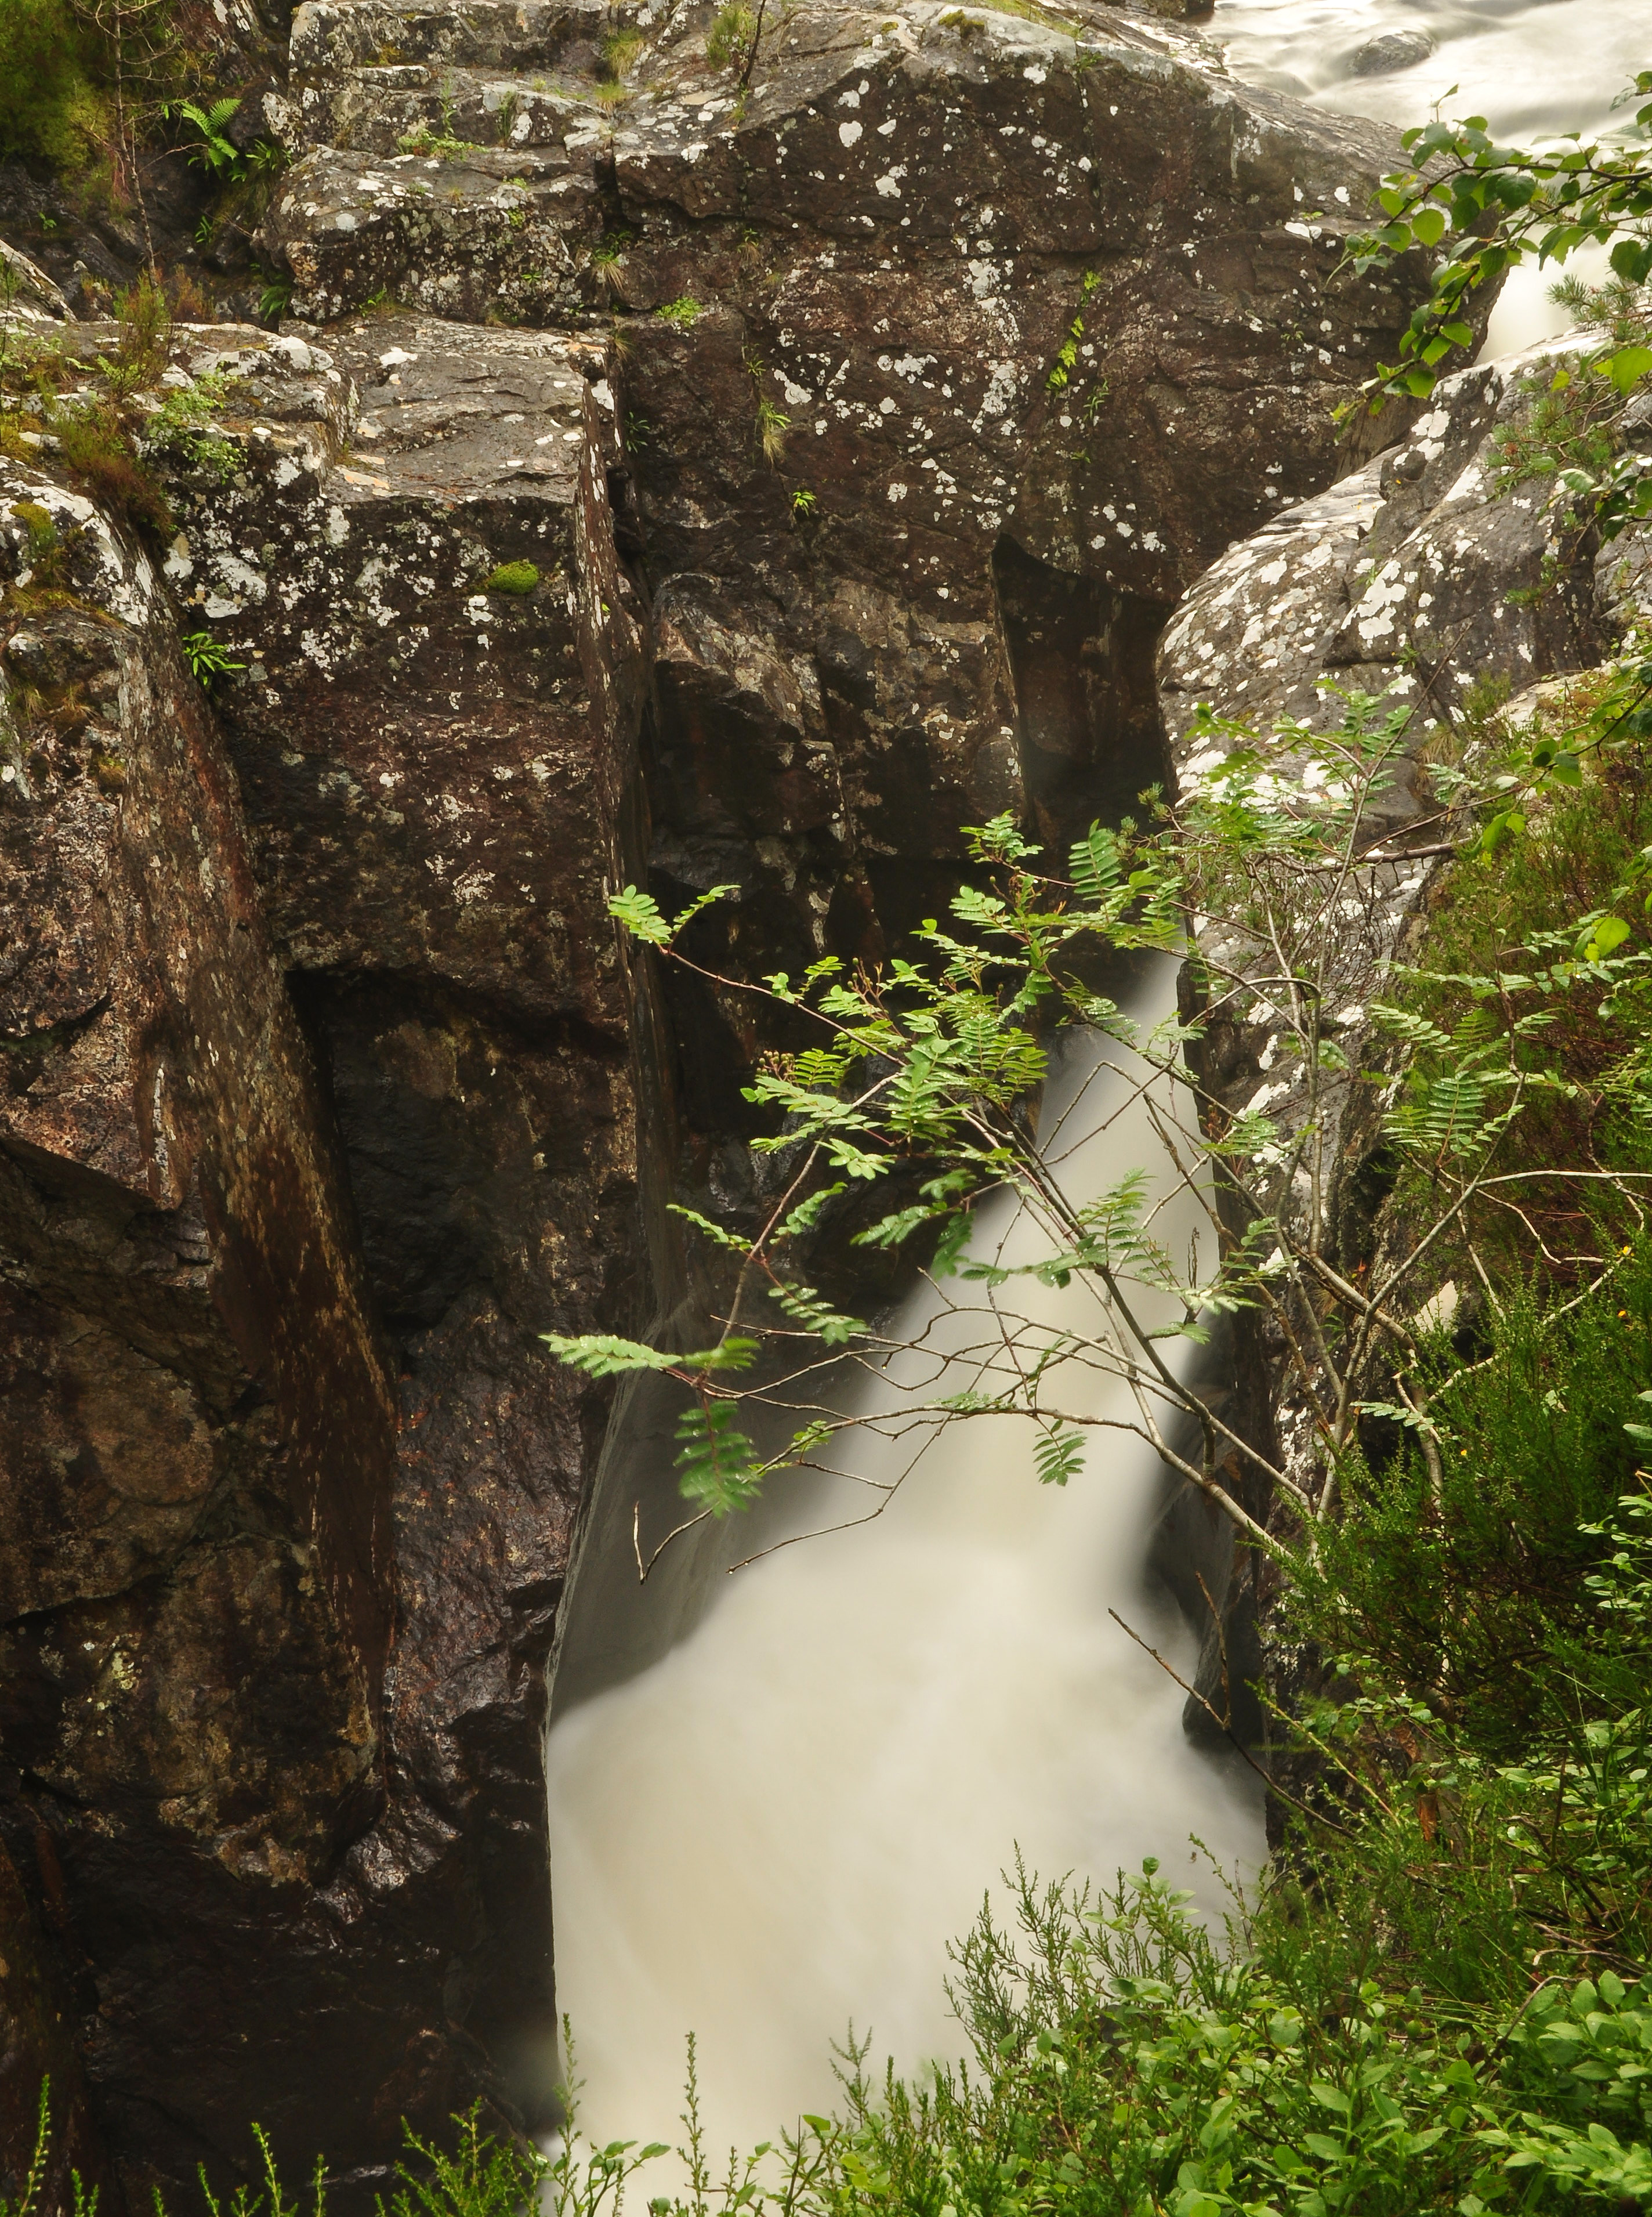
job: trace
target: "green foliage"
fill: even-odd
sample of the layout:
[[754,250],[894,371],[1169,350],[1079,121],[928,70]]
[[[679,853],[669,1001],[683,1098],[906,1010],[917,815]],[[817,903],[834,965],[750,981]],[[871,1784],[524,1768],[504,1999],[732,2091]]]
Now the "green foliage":
[[1530,480],[1552,480],[1564,468],[1579,468],[1598,474],[1609,469],[1619,448],[1615,425],[1621,409],[1621,396],[1610,377],[1576,379],[1563,367],[1545,380],[1527,379],[1523,386],[1528,404],[1522,417],[1497,436],[1496,483],[1501,491]]
[[700,303],[686,295],[656,308],[655,313],[660,319],[683,328],[690,328],[704,312]]
[[611,30],[602,40],[600,50],[600,69],[609,79],[619,80],[628,75],[645,41],[640,31],[632,28]]
[[792,423],[791,416],[767,396],[760,394],[757,403],[755,429],[756,442],[765,458],[771,465],[778,466],[784,455],[786,436]]
[[[1078,350],[1086,328],[1082,312],[1074,318],[1046,379],[1047,389],[1058,393],[1067,387],[1078,360]],[[1097,272],[1085,272],[1081,288],[1082,300],[1086,302],[1101,281]]]
[[706,39],[706,59],[716,68],[742,66],[755,40],[757,27],[754,12],[740,0],[727,0],[719,9]]
[[[1459,121],[1436,120],[1403,134],[1412,167],[1385,176],[1378,196],[1385,223],[1350,244],[1353,265],[1361,273],[1416,248],[1433,262],[1432,295],[1414,314],[1401,342],[1399,364],[1383,367],[1366,388],[1374,411],[1390,397],[1427,397],[1454,349],[1471,349],[1476,338],[1468,314],[1475,290],[1528,258],[1558,264],[1585,244],[1609,246],[1612,271],[1624,287],[1639,288],[1652,276],[1652,148],[1622,139],[1588,143],[1574,138],[1534,151],[1497,145],[1482,116]],[[1596,495],[1606,536],[1652,510],[1652,494],[1632,464],[1573,488]],[[1652,351],[1635,339],[1622,345],[1614,339],[1589,365],[1624,394],[1652,367]],[[1634,90],[1643,100],[1633,120],[1643,141],[1652,125],[1652,70],[1638,74]]]
[[525,559],[498,565],[482,581],[482,591],[525,596],[534,591],[539,584],[541,573],[533,563]]
[[108,397],[94,396],[54,411],[50,419],[62,462],[100,506],[136,525],[158,534],[170,530],[173,518],[163,492],[145,466],[116,403]]
[[290,310],[294,282],[289,274],[277,274],[265,278],[260,297],[259,314],[266,321],[279,322]]
[[[1364,1605],[1411,1640],[1461,1639],[1460,1673],[1502,1672],[1510,1716],[1521,1713],[1515,1654],[1547,1638],[1546,1590],[1507,1615],[1505,1647],[1475,1648],[1466,1596],[1521,1488],[1536,1485],[1511,1436],[1492,1442],[1513,1489],[1460,1504],[1439,1475],[1441,1395],[1455,1390],[1422,1305],[1452,1272],[1485,1290],[1486,1329],[1513,1331],[1521,1300],[1613,1292],[1652,1147],[1652,666],[1631,658],[1566,732],[1510,738],[1490,720],[1464,761],[1431,764],[1464,849],[1451,883],[1473,897],[1437,901],[1420,962],[1393,970],[1390,1000],[1332,1016],[1370,979],[1359,934],[1383,934],[1384,855],[1361,828],[1390,781],[1415,710],[1353,692],[1328,732],[1285,723],[1270,738],[1205,715],[1194,743],[1214,763],[1155,828],[1094,826],[1056,878],[1008,816],[971,833],[975,874],[880,972],[853,971],[829,954],[803,973],[718,983],[761,1002],[806,1045],[761,1057],[746,1095],[766,1120],[754,1152],[783,1155],[790,1184],[755,1237],[694,1219],[701,1236],[739,1258],[738,1333],[759,1343],[761,1381],[711,1380],[704,1364],[598,1339],[556,1343],[564,1359],[670,1371],[716,1415],[716,1510],[856,1420],[821,1415],[811,1366],[845,1349],[872,1362],[895,1345],[818,1294],[798,1248],[836,1192],[888,1195],[854,1237],[886,1252],[928,1238],[931,1276],[959,1281],[953,1314],[981,1317],[983,1340],[903,1418],[944,1423],[989,1411],[1030,1423],[1035,1467],[1051,1483],[1076,1473],[1094,1411],[1066,1392],[1076,1362],[1128,1383],[1144,1437],[1290,1576],[1312,1584],[1321,1550],[1335,1551],[1337,1502],[1393,1460],[1382,1426],[1411,1441],[1390,1473],[1400,1519],[1434,1558]],[[1095,1198],[1075,1199],[1039,1152],[1026,1107],[1042,1085],[1052,1034],[1076,1023],[1142,1056],[1165,1088],[1165,1140],[1213,1236],[1195,1266],[1155,1232],[1150,1181],[1134,1168]],[[1179,1021],[1147,1037],[1093,983],[1099,957],[1184,947],[1195,917],[1194,991],[1273,1029],[1267,1056],[1294,1098],[1289,1125],[1199,1100]],[[1294,1376],[1316,1410],[1311,1479],[1277,1467],[1180,1380],[1161,1343],[1205,1337],[1211,1318],[1248,1307],[1274,1318]],[[1328,1101],[1367,1086],[1390,1166],[1383,1250],[1374,1263],[1355,1217],[1332,1226]],[[713,887],[669,921],[649,894],[629,886],[609,905],[635,941],[707,973],[694,933],[704,910],[735,890]],[[977,1204],[1007,1187],[1042,1234],[1042,1250],[1013,1264],[967,1251]],[[1563,1580],[1562,1534],[1600,1510],[1624,1478],[1609,1455],[1581,1494],[1559,1487],[1532,1526]],[[1112,1336],[1076,1335],[1016,1306],[1025,1289],[1086,1284]],[[795,1382],[799,1427],[779,1453],[760,1457],[729,1412],[753,1396],[780,1411]],[[1259,1529],[1231,1483],[1233,1456],[1261,1471],[1303,1541]],[[1377,1030],[1385,1067],[1360,1074],[1337,1035],[1345,1020]],[[1640,1386],[1618,1368],[1593,1379],[1592,1405],[1606,1411]],[[1423,1491],[1459,1521],[1449,1537],[1420,1513]],[[1194,1420],[1199,1444],[1189,1449],[1167,1423],[1173,1411]],[[1224,1188],[1242,1217],[1236,1231],[1215,1199]],[[1530,1570],[1524,1553],[1506,1572],[1511,1591]]]
[[227,483],[240,467],[239,451],[218,427],[218,419],[234,397],[240,380],[225,371],[209,371],[194,379],[188,386],[169,388],[159,407],[146,418],[143,435],[145,447],[170,450],[184,457],[190,464]]
[[1507,1300],[1489,1319],[1490,1343],[1470,1365],[1442,1349],[1431,1363],[1429,1405],[1438,1451],[1432,1470],[1414,1429],[1349,1453],[1341,1472],[1347,1516],[1324,1532],[1314,1561],[1302,1571],[1297,1604],[1304,1623],[1322,1644],[1358,1658],[1361,1670],[1463,1724],[1482,1753],[1509,1757],[1538,1730],[1560,1727],[1551,1705],[1569,1706],[1575,1690],[1554,1659],[1593,1617],[1597,1603],[1587,1583],[1611,1544],[1602,1535],[1634,1478],[1637,1442],[1625,1428],[1643,1413],[1638,1405],[1652,1368],[1652,1246],[1637,1240],[1594,1291],[1566,1314],[1554,1315],[1528,1289]]
[[444,102],[441,125],[438,126],[424,120],[397,140],[401,152],[432,156],[445,161],[479,151],[476,143],[459,139],[452,130],[452,104]]
[[38,2105],[35,2141],[22,2191],[15,2202],[0,2195],[0,2217],[35,2217],[46,2177],[52,2147],[51,2103],[51,2083],[49,2078],[42,2080]]
[[[1652,666],[1633,651],[1623,664],[1582,690],[1561,727],[1509,737],[1493,716],[1475,735],[1483,759],[1469,797],[1479,803],[1466,820],[1478,829],[1439,891],[1417,960],[1402,973],[1404,1007],[1411,1064],[1393,1119],[1443,1140],[1447,1083],[1455,1072],[1482,1089],[1479,1108],[1487,1126],[1519,1095],[1519,1114],[1501,1146],[1496,1182],[1484,1190],[1476,1233],[1482,1257],[1498,1263],[1537,1234],[1552,1263],[1593,1247],[1598,1229],[1569,1194],[1538,1175],[1543,1163],[1557,1160],[1637,1176],[1651,1165],[1647,1031],[1652,1018],[1652,931],[1646,909],[1652,829]],[[1435,779],[1452,794],[1458,774],[1441,765]]]
[[225,96],[205,109],[194,101],[181,101],[169,113],[194,128],[199,134],[197,140],[188,143],[191,162],[225,180],[240,174],[243,159],[241,151],[225,133],[227,126],[241,106],[239,96]]
[[[1652,2023],[1648,1782],[1652,1745],[1652,1504],[1637,1493],[1603,1531],[1573,1633],[1550,1652],[1553,1698],[1538,1702],[1519,1763],[1486,1757],[1477,1688],[1464,1695],[1458,1725],[1390,1690],[1324,1705],[1306,1728],[1342,1782],[1319,1816],[1304,1808],[1269,1887],[1220,1942],[1150,1861],[1106,1889],[1040,1887],[1017,1870],[1011,1932],[985,1911],[957,1950],[951,1995],[971,2046],[970,2060],[916,2084],[869,2076],[857,2051],[817,2207],[835,2217],[932,2217],[944,2207],[1005,2217],[1061,2211],[1189,2217],[1331,2217],[1643,2206],[1652,2193]],[[1365,1547],[1384,1551],[1392,1535],[1353,1510]]]
[[215,679],[221,675],[243,670],[246,665],[231,658],[227,649],[203,629],[181,634],[181,645],[192,674],[205,690],[210,692]]
[[105,375],[113,392],[123,396],[154,386],[165,368],[171,319],[170,307],[163,288],[146,273],[114,299],[114,315],[120,334],[114,355],[104,363]]
[[41,160],[61,172],[83,172],[99,157],[111,132],[103,47],[68,0],[6,0],[0,10],[0,158],[18,155]]
[[764,1472],[750,1438],[737,1426],[736,1404],[730,1399],[706,1398],[683,1412],[677,1423],[679,1487],[683,1498],[719,1517],[748,1505],[760,1490]]

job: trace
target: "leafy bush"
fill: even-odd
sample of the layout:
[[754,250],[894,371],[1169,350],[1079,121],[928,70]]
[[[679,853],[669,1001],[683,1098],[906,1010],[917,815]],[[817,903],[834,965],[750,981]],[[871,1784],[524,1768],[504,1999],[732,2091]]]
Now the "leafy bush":
[[1608,1546],[1601,1530],[1634,1479],[1636,1445],[1624,1427],[1647,1414],[1639,1399],[1652,1375],[1652,1247],[1635,1242],[1606,1281],[1568,1316],[1546,1313],[1529,1290],[1510,1298],[1491,1320],[1492,1348],[1476,1365],[1440,1351],[1429,1404],[1443,1426],[1433,1469],[1409,1428],[1381,1462],[1356,1448],[1343,1464],[1342,1485],[1350,1514],[1324,1531],[1313,1559],[1303,1565],[1296,1604],[1302,1627],[1335,1652],[1357,1656],[1361,1670],[1452,1723],[1485,1756],[1511,1757],[1536,1729],[1553,1729],[1575,1698],[1570,1673],[1556,1670],[1556,1657],[1593,1615],[1595,1602],[1585,1582]]
[[56,411],[51,420],[63,463],[101,506],[138,526],[159,533],[170,529],[173,519],[163,492],[145,468],[114,404],[109,398],[96,397]]
[[17,155],[36,158],[69,173],[86,169],[106,146],[113,128],[102,80],[102,56],[97,41],[89,35],[68,0],[5,0],[0,9],[0,158]]
[[757,35],[756,19],[751,9],[738,0],[726,0],[714,19],[706,40],[706,59],[714,67],[732,67],[743,64]]

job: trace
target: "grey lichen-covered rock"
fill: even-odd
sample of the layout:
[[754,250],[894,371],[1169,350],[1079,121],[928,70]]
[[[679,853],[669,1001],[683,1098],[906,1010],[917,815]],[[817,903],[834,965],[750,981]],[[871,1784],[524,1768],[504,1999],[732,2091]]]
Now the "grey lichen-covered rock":
[[[1560,367],[1599,343],[1597,333],[1580,333],[1452,377],[1403,440],[1322,496],[1295,505],[1212,565],[1171,620],[1159,649],[1160,701],[1181,787],[1220,776],[1232,746],[1286,727],[1267,761],[1271,777],[1299,783],[1305,808],[1331,773],[1288,736],[1292,725],[1322,733],[1341,726],[1357,694],[1405,717],[1390,782],[1366,812],[1362,864],[1351,874],[1335,938],[1325,949],[1323,1010],[1349,1060],[1349,1075],[1324,1080],[1317,1108],[1334,1183],[1328,1207],[1335,1261],[1352,1273],[1368,1259],[1359,1244],[1369,1232],[1353,1187],[1374,1144],[1368,1090],[1357,1075],[1381,1050],[1368,1034],[1365,1009],[1415,925],[1451,841],[1427,767],[1428,748],[1468,708],[1504,701],[1503,718],[1519,726],[1543,713],[1560,676],[1596,670],[1652,618],[1652,569],[1646,533],[1636,528],[1605,546],[1551,472],[1522,476],[1509,442]],[[1201,1080],[1224,1111],[1262,1111],[1285,1130],[1299,1128],[1308,1115],[1303,1069],[1267,991],[1226,993],[1199,1048]],[[1312,1467],[1314,1419],[1279,1340],[1252,1323],[1236,1369],[1252,1380],[1251,1434],[1288,1475],[1301,1480]],[[1244,943],[1208,926],[1205,952],[1233,974],[1248,962]],[[1277,1175],[1266,1146],[1245,1167],[1264,1193]],[[1236,1638],[1245,1638],[1254,1596],[1236,1596]],[[1221,1661],[1212,1641],[1202,1682],[1210,1691]],[[1628,437],[1647,435],[1637,410],[1624,419]]]
[[9,325],[51,324],[74,320],[62,291],[51,277],[27,256],[0,239],[0,333]]
[[330,150],[309,156],[294,174],[268,231],[296,279],[295,306],[324,320],[374,300],[394,299],[459,321],[498,312],[515,323],[578,315],[584,303],[576,275],[600,238],[604,217],[597,187],[589,170],[574,170],[562,148],[535,146],[503,151],[481,147],[450,157],[403,151],[382,157]]
[[1214,564],[1168,626],[1160,651],[1160,686],[1173,744],[1202,700],[1225,714],[1266,727],[1288,715],[1322,727],[1341,716],[1338,687],[1416,702],[1418,740],[1481,680],[1504,678],[1518,689],[1554,671],[1589,667],[1607,650],[1622,621],[1611,581],[1640,575],[1641,534],[1631,534],[1604,556],[1596,534],[1580,525],[1552,474],[1517,478],[1503,445],[1555,370],[1593,343],[1584,333],[1470,369],[1449,379],[1404,440],[1320,497],[1298,505]]

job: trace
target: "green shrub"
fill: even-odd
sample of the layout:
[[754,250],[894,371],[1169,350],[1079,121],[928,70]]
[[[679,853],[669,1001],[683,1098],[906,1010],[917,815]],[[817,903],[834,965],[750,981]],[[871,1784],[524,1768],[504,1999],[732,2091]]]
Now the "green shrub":
[[15,155],[40,159],[68,174],[84,170],[100,157],[112,137],[113,122],[102,79],[102,56],[96,41],[87,34],[67,0],[4,0],[0,8],[0,158]]
[[985,1913],[956,1953],[952,1998],[972,2051],[970,2061],[917,2084],[868,2078],[856,2053],[819,2203],[835,2217],[1076,2213],[1178,2217],[1428,2217],[1587,2205],[1630,2211],[1652,2200],[1652,1502],[1631,1494],[1597,1542],[1575,1632],[1551,1652],[1552,1699],[1519,1763],[1488,1763],[1465,1732],[1442,1726],[1427,1706],[1382,1691],[1325,1708],[1308,1727],[1347,1787],[1332,1813],[1302,1816],[1268,1889],[1219,1945],[1148,1864],[1100,1895],[1016,1878],[1014,1936]]
[[117,518],[157,533],[170,531],[174,522],[163,491],[145,466],[114,402],[96,397],[54,412],[51,427],[59,442],[60,460],[92,499]]
[[756,34],[756,19],[751,9],[737,0],[728,0],[717,14],[708,34],[706,51],[708,62],[718,68],[743,65]]
[[1385,1461],[1353,1454],[1341,1473],[1347,1516],[1324,1532],[1294,1605],[1300,1628],[1394,1690],[1425,1703],[1488,1757],[1512,1757],[1536,1730],[1553,1727],[1556,1702],[1570,1709],[1575,1688],[1556,1659],[1593,1617],[1594,1600],[1585,1582],[1607,1545],[1600,1532],[1634,1481],[1637,1446],[1624,1427],[1648,1414],[1638,1398],[1652,1380],[1652,1246],[1631,1241],[1612,1275],[1569,1315],[1547,1313],[1530,1290],[1519,1292],[1492,1316],[1475,1366],[1441,1352],[1430,1405],[1439,1429],[1437,1477],[1429,1468],[1415,1431],[1402,1430]]

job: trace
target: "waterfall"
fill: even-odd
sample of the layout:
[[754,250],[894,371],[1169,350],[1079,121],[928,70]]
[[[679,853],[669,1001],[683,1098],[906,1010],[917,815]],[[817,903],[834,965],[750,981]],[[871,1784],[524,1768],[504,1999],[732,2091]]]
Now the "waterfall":
[[[1198,1834],[1219,1865],[1254,1868],[1263,1854],[1260,1796],[1251,1773],[1193,1746],[1181,1731],[1182,1693],[1108,1617],[1113,1608],[1187,1674],[1193,1636],[1146,1573],[1150,1534],[1167,1498],[1163,1466],[1126,1432],[1093,1432],[1087,1469],[1063,1492],[1036,1485],[1026,1431],[977,1419],[936,1439],[877,1521],[786,1547],[725,1578],[698,1624],[684,1596],[705,1574],[684,1575],[656,1612],[651,1652],[693,1624],[656,1662],[559,1714],[548,1752],[558,1999],[573,2020],[588,2129],[595,2136],[675,2138],[686,2033],[696,2031],[712,2146],[755,2142],[833,2100],[829,2047],[850,2022],[907,2068],[960,2046],[942,1993],[946,1942],[965,1928],[1016,1847],[1043,1873],[1102,1876],[1156,1852],[1218,1914],[1221,1887],[1188,1836]],[[1584,0],[1220,0],[1208,30],[1237,76],[1400,126],[1423,121],[1436,98],[1514,139],[1622,127],[1610,103],[1647,55],[1643,11]],[[1075,1041],[1048,1086],[1044,1126],[1078,1197],[1163,1158],[1121,1056]],[[1488,353],[1533,343],[1568,320],[1545,297],[1553,272],[1517,271],[1495,314]],[[1359,51],[1378,34],[1420,26],[1433,48],[1402,67],[1372,73]],[[806,1499],[811,1528],[863,1516],[877,1498],[843,1477]],[[581,1637],[602,1667],[558,1683],[601,1685],[634,1635],[593,1621]],[[887,1480],[911,1448],[862,1436],[844,1467]],[[1037,1236],[1003,1201],[983,1212],[977,1250]],[[624,1614],[613,1578],[582,1587],[588,1619]],[[938,1299],[924,1288],[906,1303],[897,1331],[937,1324]],[[1173,974],[1163,966],[1137,1014],[1151,1022],[1173,1006]],[[1197,1228],[1194,1204],[1169,1195],[1162,1206],[1176,1241]],[[1046,1313],[1091,1298],[1075,1284]]]
[[[712,2147],[755,2142],[833,2103],[830,2048],[851,2022],[904,2068],[960,2049],[942,1991],[946,1941],[962,1931],[1017,1849],[1045,1875],[1111,1875],[1155,1852],[1218,1915],[1225,1898],[1196,1833],[1220,1866],[1254,1872],[1264,1854],[1259,1788],[1238,1758],[1201,1752],[1183,1734],[1181,1690],[1107,1615],[1112,1607],[1188,1674],[1195,1640],[1145,1573],[1151,1528],[1168,1497],[1165,1467],[1128,1430],[1091,1430],[1087,1467],[1064,1491],[1036,1483],[1027,1426],[977,1417],[940,1434],[875,1520],[784,1547],[729,1576],[699,1627],[651,1667],[558,1718],[548,1757],[558,2002],[573,2022],[585,2129],[595,2137],[675,2137],[687,2032],[694,2030]],[[1072,1040],[1045,1090],[1042,1142],[1071,1197],[1088,1200],[1133,1168],[1165,1168],[1132,1058],[1091,1034]],[[1040,1229],[1005,1195],[984,1208],[972,1249],[1023,1259],[1044,1251]],[[893,1332],[960,1345],[977,1336],[926,1283],[903,1305]],[[912,1458],[915,1442],[854,1432],[840,1452],[843,1470],[887,1482]],[[863,1517],[881,1497],[845,1475],[810,1494],[807,1529]],[[1101,1318],[1093,1294],[1076,1280],[1066,1291],[1033,1289],[1044,1318],[1094,1332]],[[1197,1201],[1167,1190],[1156,1228],[1180,1260],[1201,1226]],[[921,1364],[908,1356],[866,1388],[857,1410],[896,1410]],[[1100,1414],[1129,1416],[1126,1388],[1096,1375],[1063,1392]],[[1134,1014],[1150,1025],[1173,1013],[1175,965],[1159,961]]]

